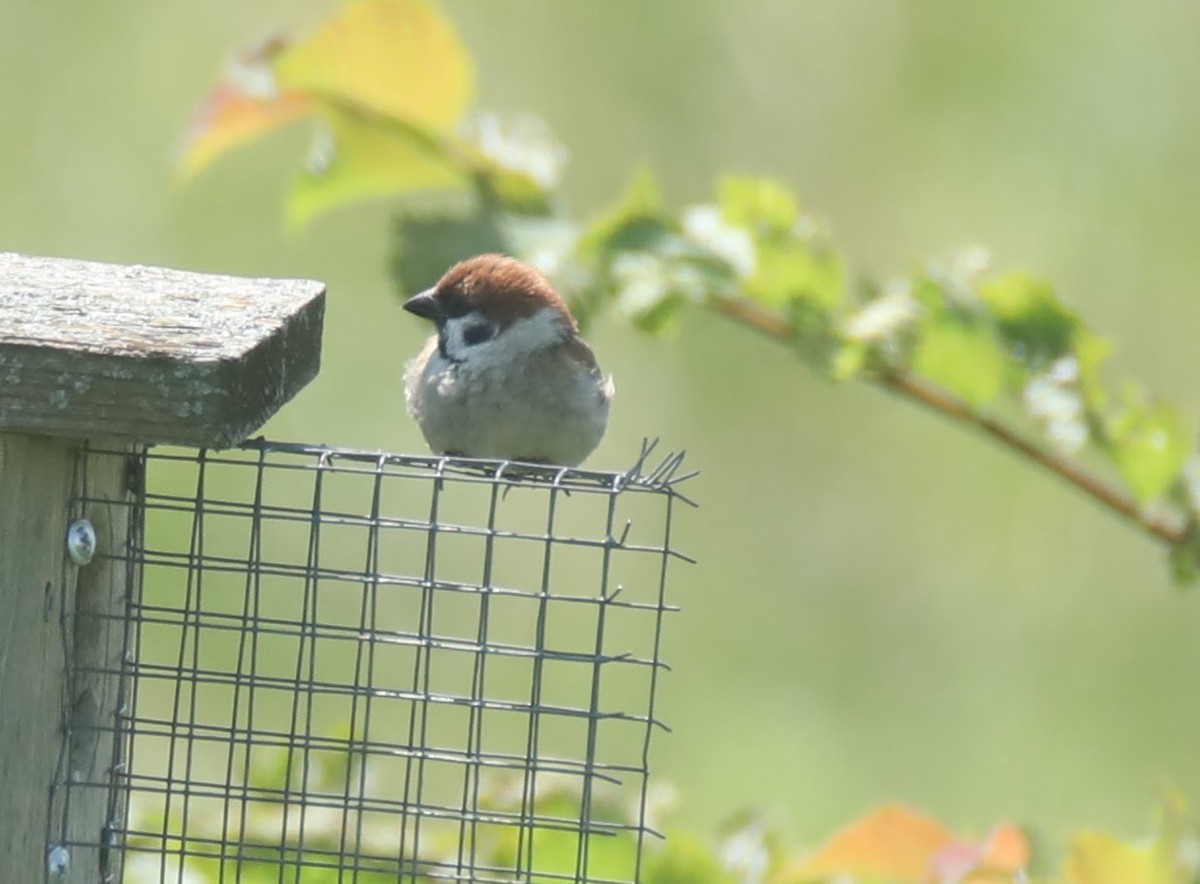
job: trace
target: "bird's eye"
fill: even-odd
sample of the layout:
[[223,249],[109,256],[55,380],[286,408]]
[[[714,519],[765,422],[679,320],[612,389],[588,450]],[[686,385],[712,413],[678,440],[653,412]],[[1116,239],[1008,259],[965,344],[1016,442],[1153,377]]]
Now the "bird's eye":
[[470,322],[463,328],[462,339],[465,345],[472,346],[486,341],[493,337],[495,333],[495,328],[492,323],[484,321]]

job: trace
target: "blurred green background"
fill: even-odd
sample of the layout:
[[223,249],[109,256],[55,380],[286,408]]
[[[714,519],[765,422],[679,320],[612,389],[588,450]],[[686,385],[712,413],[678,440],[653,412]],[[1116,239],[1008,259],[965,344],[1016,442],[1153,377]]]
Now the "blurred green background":
[[[708,828],[744,807],[762,808],[808,844],[881,799],[904,798],[968,830],[1003,816],[1036,824],[1051,841],[1080,826],[1140,833],[1159,786],[1200,795],[1200,598],[1173,589],[1161,550],[1057,482],[968,434],[864,387],[829,388],[783,351],[713,317],[693,314],[669,341],[653,341],[608,318],[590,336],[619,391],[609,435],[588,465],[619,470],[631,462],[644,435],[687,450],[701,509],[681,519],[681,547],[699,556],[700,566],[674,571],[673,599],[685,609],[669,623],[662,713],[676,732],[657,741],[656,772],[680,786],[682,822]],[[778,175],[831,223],[855,267],[877,277],[981,242],[1002,266],[1024,266],[1052,279],[1064,299],[1118,345],[1111,370],[1141,378],[1157,392],[1190,407],[1200,396],[1197,356],[1200,209],[1200,7],[1188,2],[885,0],[735,0],[455,3],[445,4],[476,59],[480,108],[541,113],[572,152],[565,190],[575,212],[587,216],[613,201],[641,162],[656,172],[672,204],[705,200],[723,170]],[[171,158],[192,113],[231,51],[277,28],[303,32],[335,4],[293,1],[10,3],[0,5],[0,121],[0,249],[242,274],[321,278],[330,289],[322,375],[266,427],[273,438],[418,452],[424,445],[403,410],[398,376],[425,331],[400,309],[387,272],[390,207],[383,203],[340,211],[291,236],[282,229],[282,197],[309,139],[300,128],[224,160],[186,189],[173,181]]]

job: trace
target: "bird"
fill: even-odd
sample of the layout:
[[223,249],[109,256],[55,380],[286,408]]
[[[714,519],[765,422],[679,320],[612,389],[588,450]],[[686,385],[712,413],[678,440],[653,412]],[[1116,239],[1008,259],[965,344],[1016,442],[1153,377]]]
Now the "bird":
[[405,300],[404,310],[434,323],[435,332],[405,369],[405,403],[431,449],[437,454],[576,467],[590,455],[604,436],[615,389],[612,378],[603,375],[591,348],[579,334],[578,325],[564,301],[547,278],[535,268],[512,257],[491,253],[463,260],[446,271],[436,285]]

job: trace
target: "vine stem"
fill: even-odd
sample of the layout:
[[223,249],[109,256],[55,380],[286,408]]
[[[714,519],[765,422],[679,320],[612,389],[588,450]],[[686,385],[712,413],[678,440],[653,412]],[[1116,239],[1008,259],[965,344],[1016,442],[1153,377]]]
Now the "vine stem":
[[[945,390],[899,369],[892,370],[866,378],[878,387],[917,403],[955,421],[975,428],[1009,449],[1033,461],[1061,478],[1151,536],[1171,546],[1176,546],[1185,539],[1186,529],[1157,514],[1144,511],[1131,496],[1066,459],[1042,448],[999,420],[979,413],[962,400]],[[796,331],[785,319],[746,299],[725,297],[712,300],[710,305],[721,314],[781,343],[792,345]]]

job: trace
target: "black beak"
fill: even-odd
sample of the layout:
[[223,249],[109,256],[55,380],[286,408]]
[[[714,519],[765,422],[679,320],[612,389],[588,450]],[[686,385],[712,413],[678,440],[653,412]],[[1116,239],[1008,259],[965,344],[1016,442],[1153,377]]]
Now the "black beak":
[[444,317],[440,304],[435,297],[436,289],[430,288],[415,295],[403,303],[403,309],[418,316],[439,323]]

